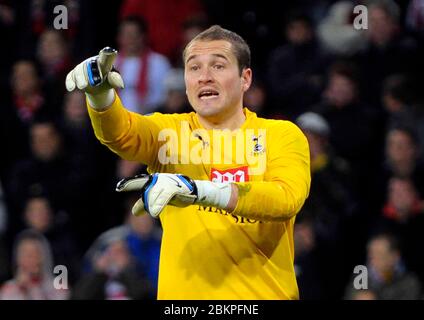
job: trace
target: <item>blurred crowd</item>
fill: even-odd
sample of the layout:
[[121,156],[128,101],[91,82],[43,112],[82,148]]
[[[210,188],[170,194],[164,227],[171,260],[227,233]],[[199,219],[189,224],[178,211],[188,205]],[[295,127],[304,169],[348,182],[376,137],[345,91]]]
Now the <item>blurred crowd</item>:
[[[241,34],[251,46],[254,82],[245,96],[244,106],[264,117],[294,121],[303,130],[310,144],[312,181],[310,195],[296,221],[295,236],[295,267],[302,299],[422,299],[424,295],[424,255],[420,249],[424,242],[424,109],[423,80],[424,0],[376,0],[364,1],[301,0],[264,6],[259,1],[163,0],[125,0],[105,2],[98,0],[28,0],[16,1],[0,0],[0,28],[3,42],[0,63],[0,138],[3,144],[0,160],[0,299],[155,299],[161,235],[160,223],[146,215],[135,219],[130,208],[137,198],[136,194],[122,195],[113,191],[120,178],[144,172],[145,167],[137,163],[121,160],[95,139],[86,110],[85,97],[79,92],[66,93],[64,81],[67,72],[83,59],[97,54],[102,47],[111,46],[120,50],[116,65],[127,87],[119,93],[128,110],[144,114],[158,111],[164,113],[187,112],[191,110],[185,95],[184,73],[181,55],[184,46],[197,34],[212,24],[217,24]],[[356,265],[365,265],[368,271],[367,291],[353,288]],[[65,5],[68,11],[68,29],[53,29],[56,5]],[[366,5],[368,29],[354,29],[355,5]],[[68,282],[58,291],[53,266],[66,265]]]

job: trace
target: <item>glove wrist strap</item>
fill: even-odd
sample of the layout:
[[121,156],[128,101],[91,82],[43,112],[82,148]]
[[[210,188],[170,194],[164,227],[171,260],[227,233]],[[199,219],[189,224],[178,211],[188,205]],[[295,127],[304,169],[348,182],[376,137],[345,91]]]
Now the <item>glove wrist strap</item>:
[[87,98],[90,106],[91,107],[97,111],[104,111],[110,107],[114,101],[115,99],[115,93],[113,89],[109,89],[103,92],[94,94],[86,93]]
[[197,187],[197,198],[196,203],[206,206],[210,206],[215,207],[221,209],[226,209],[229,203],[231,196],[232,189],[230,183],[217,183],[209,181],[203,180],[194,180]]

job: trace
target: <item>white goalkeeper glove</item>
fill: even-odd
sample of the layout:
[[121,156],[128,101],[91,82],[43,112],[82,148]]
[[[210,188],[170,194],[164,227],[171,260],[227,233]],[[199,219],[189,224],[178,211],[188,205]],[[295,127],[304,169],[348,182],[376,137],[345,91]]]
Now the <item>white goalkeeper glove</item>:
[[106,108],[114,102],[115,94],[113,89],[124,88],[123,80],[119,73],[113,68],[113,63],[117,55],[117,51],[109,47],[106,47],[99,52],[99,55],[89,58],[77,65],[73,70],[69,72],[66,78],[66,87],[68,91],[72,91],[76,88],[85,92],[89,101],[91,106],[95,109],[101,110]]
[[151,175],[140,175],[130,178],[126,178],[118,182],[116,187],[116,191],[141,191],[141,197],[135,204],[132,209],[132,213],[137,216],[146,212],[156,218],[168,204],[179,207],[185,207],[197,203],[206,206],[212,206],[222,209],[226,209],[230,200],[231,194],[231,183],[216,183],[209,181],[197,180],[193,180],[186,176],[178,174],[160,173],[156,173]]

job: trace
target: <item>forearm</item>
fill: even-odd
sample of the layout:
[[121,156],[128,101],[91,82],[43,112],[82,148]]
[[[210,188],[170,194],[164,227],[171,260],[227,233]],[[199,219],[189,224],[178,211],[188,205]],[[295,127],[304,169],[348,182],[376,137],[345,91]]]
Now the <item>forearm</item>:
[[[215,183],[208,181],[202,181],[202,185],[207,186],[207,192],[202,191],[198,201],[199,203],[223,209],[236,215],[252,219],[266,221],[280,221],[289,219],[299,212],[307,196],[306,185],[304,193],[300,190],[295,191],[290,189],[290,187],[280,182],[263,182],[223,184]],[[199,180],[195,182],[199,187]],[[204,194],[208,194],[206,200]]]
[[120,101],[119,95],[115,94],[114,98],[110,106],[100,111],[92,107],[92,103],[89,96],[87,99],[87,108],[96,137],[104,144],[109,144],[118,141],[124,132],[128,132],[130,126],[128,116]]
[[303,188],[297,188],[281,182],[253,182],[249,183],[241,183],[233,184],[236,190],[233,194],[228,207],[228,211],[235,215],[241,216],[246,218],[264,221],[282,221],[290,219],[299,212],[305,201],[308,195],[307,186]]
[[111,150],[119,155],[121,158],[132,161],[136,161],[150,165],[157,154],[157,138],[156,129],[151,129],[156,125],[144,116],[132,113],[125,109],[121,102],[119,96],[115,94],[113,102],[110,107],[103,111],[97,111],[90,106],[90,101],[87,100],[88,110],[94,132],[97,139]]

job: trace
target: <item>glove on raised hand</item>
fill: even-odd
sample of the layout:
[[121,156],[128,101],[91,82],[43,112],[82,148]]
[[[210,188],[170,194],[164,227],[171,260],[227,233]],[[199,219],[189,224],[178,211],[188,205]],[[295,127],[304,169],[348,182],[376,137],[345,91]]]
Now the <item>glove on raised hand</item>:
[[77,88],[86,93],[91,106],[95,109],[103,110],[112,104],[114,99],[114,89],[121,89],[125,87],[121,76],[113,67],[113,63],[115,60],[118,52],[116,50],[109,47],[104,47],[99,53],[99,55],[88,58],[79,64],[72,70],[68,74],[66,78],[66,87],[68,91],[72,91]]

